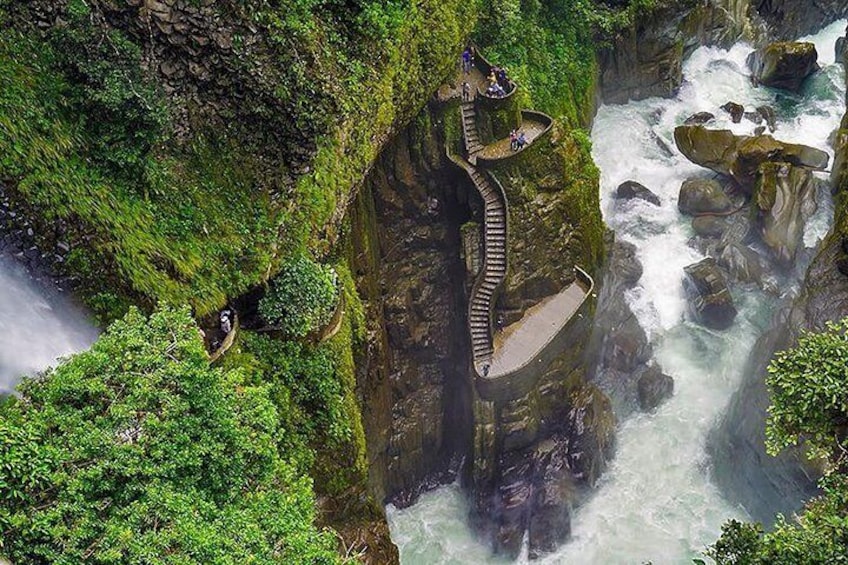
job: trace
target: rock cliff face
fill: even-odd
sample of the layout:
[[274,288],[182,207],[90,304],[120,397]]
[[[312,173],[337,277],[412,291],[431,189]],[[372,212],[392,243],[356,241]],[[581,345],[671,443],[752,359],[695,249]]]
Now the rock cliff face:
[[637,100],[653,96],[665,96],[677,89],[682,81],[682,62],[699,45],[714,45],[728,47],[741,38],[755,40],[762,34],[759,26],[750,19],[750,0],[721,0],[706,3],[699,0],[675,0],[660,3],[657,8],[638,15],[633,25],[613,41],[613,45],[600,52],[601,74],[601,90],[604,101],[608,103],[623,103],[630,99]]
[[460,226],[469,216],[469,201],[459,175],[448,168],[439,133],[431,124],[426,109],[421,119],[399,136],[376,164],[354,206],[355,261],[360,291],[366,305],[370,329],[369,348],[358,364],[372,482],[378,497],[403,506],[413,503],[421,491],[454,478],[458,463],[468,449],[471,425],[470,402],[469,354],[465,328],[464,267],[461,255]]
[[757,0],[752,3],[758,17],[765,22],[770,36],[779,39],[785,39],[789,40],[812,33],[827,24],[848,15],[848,6],[842,0]]
[[[403,506],[414,502],[420,492],[456,478],[459,471],[473,502],[473,525],[496,550],[516,556],[528,531],[534,555],[551,551],[569,535],[570,507],[600,475],[612,451],[614,420],[608,398],[585,379],[584,357],[591,319],[587,316],[570,324],[565,341],[571,345],[549,364],[532,390],[520,398],[496,402],[481,400],[474,387],[466,316],[468,293],[479,266],[479,228],[484,210],[478,194],[463,171],[449,164],[444,152],[459,110],[451,103],[426,109],[379,159],[353,207],[354,254],[360,292],[367,306],[370,329],[369,348],[359,361],[358,379],[371,466],[371,485],[378,498]],[[519,318],[528,307],[572,282],[575,263],[594,271],[602,255],[601,226],[596,184],[588,189],[570,180],[563,169],[577,147],[567,133],[558,131],[548,139],[497,170],[510,199],[510,279],[497,309],[509,317]]]

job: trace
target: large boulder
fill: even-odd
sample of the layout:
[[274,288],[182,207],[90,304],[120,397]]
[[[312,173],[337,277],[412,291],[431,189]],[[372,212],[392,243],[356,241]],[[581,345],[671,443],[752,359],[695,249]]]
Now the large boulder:
[[720,266],[727,270],[731,277],[736,280],[745,283],[753,283],[762,284],[763,280],[764,272],[760,257],[755,251],[739,243],[735,242],[722,246],[718,254],[717,261]]
[[737,103],[730,101],[721,106],[721,109],[728,113],[731,117],[732,123],[739,123],[743,117],[744,111],[744,107]]
[[731,326],[737,314],[724,274],[712,258],[706,258],[699,262],[685,267],[684,285],[689,303],[690,310],[697,321],[707,327],[714,329],[725,329]]
[[819,69],[817,62],[818,55],[814,44],[805,42],[776,42],[767,45],[751,53],[747,59],[747,64],[752,72],[752,78],[756,84],[762,84],[767,86],[789,90],[795,92],[799,91],[806,78]]
[[657,206],[661,204],[660,198],[649,189],[636,181],[629,180],[619,185],[615,194],[615,198],[624,200],[637,199],[641,199],[651,203]]
[[678,199],[678,208],[681,213],[694,216],[705,215],[726,214],[732,211],[735,207],[733,202],[725,193],[721,184],[714,179],[688,179],[682,183]]
[[710,112],[702,111],[694,114],[689,117],[684,121],[684,125],[700,125],[705,124],[714,120],[716,116]]
[[748,136],[737,136],[729,130],[712,130],[699,125],[691,126],[681,125],[674,130],[674,137],[678,148],[690,161],[720,173],[731,176],[748,192],[752,190],[761,164],[765,162],[786,162],[793,165],[818,170],[826,170],[830,157],[825,152],[808,146],[783,142],[775,139],[771,135]]
[[755,200],[759,215],[762,239],[772,252],[778,263],[786,267],[793,263],[798,249],[802,243],[805,222],[815,210],[816,205],[815,200],[816,185],[813,175],[809,170],[792,166],[787,163],[763,163],[761,167],[759,180],[756,187]]
[[726,217],[713,215],[701,215],[694,218],[692,222],[692,227],[696,234],[702,237],[711,238],[720,238],[724,233],[728,226],[728,221]]
[[674,381],[672,377],[663,373],[656,365],[651,365],[641,376],[638,381],[638,396],[640,408],[644,411],[648,411],[652,410],[673,394],[674,385]]

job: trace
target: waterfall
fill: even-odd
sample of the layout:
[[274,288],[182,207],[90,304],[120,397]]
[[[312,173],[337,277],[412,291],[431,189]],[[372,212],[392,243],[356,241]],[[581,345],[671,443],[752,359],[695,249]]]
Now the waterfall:
[[33,374],[55,364],[59,358],[89,347],[97,335],[97,330],[88,320],[85,313],[67,297],[31,281],[23,268],[10,259],[0,256],[0,353],[0,393],[10,393],[23,376]]
[[[620,424],[616,457],[589,500],[573,513],[571,540],[554,554],[534,562],[540,564],[688,563],[718,537],[722,523],[729,518],[747,518],[744,510],[725,501],[711,480],[705,448],[707,435],[741,381],[741,371],[755,341],[767,327],[777,298],[754,290],[733,289],[739,314],[730,330],[718,333],[693,323],[685,316],[686,304],[682,287],[683,267],[704,257],[686,243],[693,234],[689,220],[677,211],[677,196],[682,181],[693,176],[705,176],[705,170],[689,162],[674,148],[673,129],[694,112],[710,111],[718,118],[708,126],[750,135],[756,125],[744,119],[737,125],[718,107],[732,100],[750,109],[769,104],[777,111],[777,140],[807,144],[833,153],[827,141],[845,111],[844,69],[833,63],[835,42],[845,28],[845,21],[839,21],[806,40],[816,43],[822,71],[808,81],[800,95],[752,87],[744,60],[753,48],[741,43],[728,50],[701,47],[684,64],[685,82],[674,99],[653,99],[600,108],[592,133],[594,158],[601,171],[601,201],[606,222],[620,238],[635,244],[645,272],[627,299],[654,346],[655,361],[675,379],[675,395],[654,412],[631,417]],[[419,503],[405,510],[388,509],[390,526],[404,565],[500,563],[475,540],[466,523],[467,510],[458,487],[454,485],[423,495]],[[616,203],[611,195],[623,180],[638,180],[663,200],[659,208],[641,200]],[[827,232],[833,210],[826,202],[820,202],[818,215],[807,225],[804,242],[811,247]]]

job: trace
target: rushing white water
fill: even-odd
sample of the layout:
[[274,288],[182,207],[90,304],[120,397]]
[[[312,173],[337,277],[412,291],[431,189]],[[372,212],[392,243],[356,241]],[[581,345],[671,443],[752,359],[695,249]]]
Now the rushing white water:
[[32,282],[25,271],[11,260],[0,256],[0,354],[0,393],[9,393],[23,376],[33,374],[55,364],[57,359],[88,347],[97,336],[97,330],[91,325],[83,311],[70,302],[66,297],[54,294]]
[[[739,134],[750,134],[756,126],[747,120],[735,125],[719,107],[730,99],[751,110],[766,103],[778,112],[777,138],[829,150],[826,138],[837,128],[844,109],[843,68],[833,64],[835,42],[845,28],[844,20],[807,39],[816,43],[823,71],[808,82],[800,96],[752,86],[746,74],[745,58],[752,48],[740,44],[729,50],[701,48],[684,64],[685,83],[674,99],[653,99],[600,109],[593,130],[593,156],[601,171],[602,208],[607,222],[621,238],[635,243],[645,271],[639,285],[627,298],[655,346],[655,361],[675,379],[675,395],[655,412],[633,416],[620,425],[616,456],[594,495],[573,515],[573,539],[556,553],[535,563],[611,564],[652,562],[656,564],[688,563],[719,536],[721,524],[730,517],[745,517],[744,512],[725,501],[710,479],[705,450],[706,436],[740,382],[742,366],[756,339],[768,323],[775,299],[754,291],[734,293],[739,314],[732,328],[724,332],[710,331],[686,320],[682,285],[683,267],[703,257],[686,243],[693,234],[689,220],[677,212],[677,195],[683,179],[712,174],[686,160],[674,147],[673,128],[697,111],[710,111],[718,117],[709,127],[730,129]],[[467,510],[458,487],[452,486],[424,495],[419,503],[405,510],[388,509],[389,523],[404,565],[499,563],[473,536],[465,523]],[[616,204],[611,196],[616,187],[625,180],[638,180],[661,197],[661,208],[639,200]],[[811,246],[826,232],[829,220],[827,203],[822,203],[820,212],[805,232],[805,242]]]

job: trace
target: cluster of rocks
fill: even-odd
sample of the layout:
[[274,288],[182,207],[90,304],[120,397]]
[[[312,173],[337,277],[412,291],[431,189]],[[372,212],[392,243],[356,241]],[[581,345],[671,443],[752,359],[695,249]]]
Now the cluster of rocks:
[[16,204],[13,193],[6,184],[0,182],[0,250],[0,254],[13,258],[24,267],[33,279],[47,288],[61,292],[72,290],[79,282],[78,277],[67,273],[65,266],[72,249],[72,242],[67,223],[59,218],[48,225],[42,220],[32,220],[41,216],[28,213],[25,207]]
[[[684,286],[693,317],[705,326],[715,329],[728,329],[737,314],[730,288],[733,283],[752,284],[769,291],[775,291],[774,275],[791,270],[803,245],[804,225],[816,210],[816,196],[821,186],[812,173],[827,169],[830,156],[819,149],[780,141],[765,133],[766,128],[773,133],[777,126],[774,108],[761,106],[748,113],[741,104],[729,102],[721,107],[735,124],[746,118],[757,126],[754,135],[738,135],[729,130],[711,129],[705,126],[715,119],[715,114],[701,111],[693,115],[674,131],[676,146],[688,159],[717,173],[713,178],[691,178],[683,182],[678,196],[678,208],[681,213],[693,217],[692,225],[695,235],[690,243],[708,257],[685,268]],[[754,52],[748,59],[754,83],[798,91],[808,77],[818,69],[816,48],[810,43],[779,42],[770,44]],[[660,199],[646,187],[629,180],[618,188],[616,197],[622,199],[639,198],[658,205]]]
[[[607,257],[589,348],[592,354],[589,364],[594,383],[610,398],[615,414],[621,419],[637,408],[649,412],[672,395],[674,387],[673,377],[663,373],[659,366],[651,363],[653,348],[626,299],[626,292],[637,284],[643,273],[643,268],[636,255],[636,249],[633,244],[623,241],[616,241],[608,246],[611,250]],[[656,196],[643,186],[631,181],[624,184],[630,187],[617,194],[628,193],[632,189],[638,194]]]

